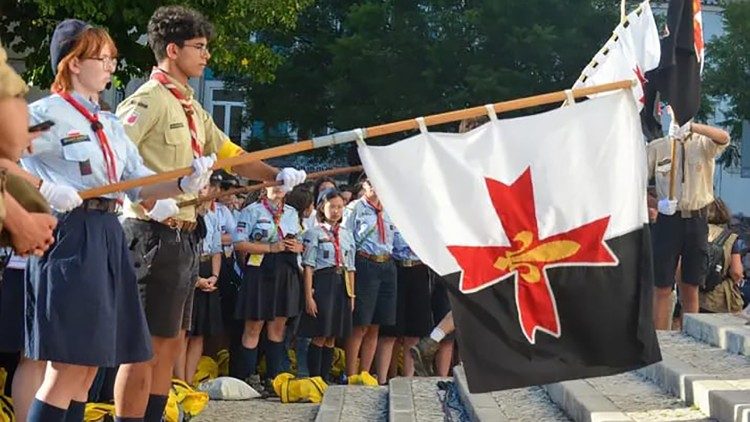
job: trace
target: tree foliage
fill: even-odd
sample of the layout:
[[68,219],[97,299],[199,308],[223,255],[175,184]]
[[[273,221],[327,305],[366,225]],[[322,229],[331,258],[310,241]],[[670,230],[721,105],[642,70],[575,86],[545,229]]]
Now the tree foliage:
[[593,0],[573,0],[564,2],[497,0],[369,0],[361,1],[321,0],[302,12],[297,30],[289,36],[266,30],[262,35],[277,47],[284,60],[271,84],[258,84],[246,79],[234,80],[235,84],[249,86],[247,97],[251,118],[270,124],[290,121],[300,139],[332,131],[372,125],[474,105],[505,100],[571,86],[581,71],[618,24],[617,6],[611,3]]
[[723,36],[712,40],[707,47],[707,64],[704,74],[704,89],[711,96],[716,107],[722,110],[725,120],[719,123],[730,128],[734,140],[740,140],[742,121],[750,119],[750,2],[728,2],[725,9],[723,20],[725,32]]
[[[158,6],[173,3],[160,0],[3,0],[0,4],[0,38],[7,47],[20,54],[26,55],[26,67],[25,78],[32,84],[44,87],[48,86],[53,78],[49,58],[49,40],[57,23],[66,18],[77,18],[108,29],[124,59],[116,75],[120,83],[126,83],[130,78],[140,76],[149,70],[154,63],[153,55],[144,42],[148,19]],[[272,28],[276,31],[286,31],[294,28],[299,12],[312,3],[312,0],[188,0],[181,3],[201,11],[215,24],[217,35],[211,46],[212,58],[212,67],[217,73],[230,72],[249,77],[256,81],[265,82],[271,81],[275,70],[282,60],[269,44],[251,41],[258,32]]]

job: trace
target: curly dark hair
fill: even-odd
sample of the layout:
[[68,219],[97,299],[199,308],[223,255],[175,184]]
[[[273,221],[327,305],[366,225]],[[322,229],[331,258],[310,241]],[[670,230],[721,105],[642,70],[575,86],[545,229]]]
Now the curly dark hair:
[[210,40],[214,34],[214,29],[212,24],[199,11],[181,6],[164,6],[158,8],[153,14],[149,20],[147,28],[149,45],[153,51],[157,61],[163,61],[166,57],[166,48],[170,43],[174,43],[180,47],[183,47],[185,41],[197,38],[204,37]]

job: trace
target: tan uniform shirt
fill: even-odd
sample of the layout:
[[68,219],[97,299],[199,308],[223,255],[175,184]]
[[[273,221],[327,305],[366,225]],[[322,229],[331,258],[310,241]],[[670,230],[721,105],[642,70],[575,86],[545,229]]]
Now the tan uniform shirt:
[[[118,106],[116,113],[123,124],[126,132],[138,148],[146,166],[158,173],[190,166],[194,157],[187,117],[182,106],[172,93],[158,81],[149,80]],[[229,141],[228,137],[216,126],[212,118],[194,98],[194,90],[189,86],[185,86],[170,77],[171,81],[178,87],[185,97],[192,101],[198,141],[202,148],[205,156],[218,152],[224,143]],[[196,221],[195,206],[181,208],[180,213],[174,218],[190,221]],[[147,219],[143,208],[138,204],[132,204],[132,211],[138,218]],[[195,196],[186,194],[175,198],[178,202],[195,198]]]
[[689,211],[701,209],[709,204],[714,200],[713,191],[713,179],[715,168],[715,158],[728,146],[713,142],[710,138],[697,134],[691,134],[683,141],[675,141],[676,154],[674,163],[672,163],[672,140],[668,137],[660,138],[651,142],[647,146],[648,167],[649,177],[655,177],[657,195],[659,199],[669,199],[670,170],[675,167],[674,186],[674,197],[678,202],[677,209],[683,211]]

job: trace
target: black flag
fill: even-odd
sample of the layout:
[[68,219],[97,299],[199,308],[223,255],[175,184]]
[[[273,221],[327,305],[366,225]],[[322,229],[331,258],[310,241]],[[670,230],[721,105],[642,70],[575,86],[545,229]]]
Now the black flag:
[[696,115],[700,105],[700,79],[704,51],[701,19],[700,0],[670,0],[668,7],[667,22],[667,34],[661,41],[661,57],[659,67],[647,73],[646,77],[649,82],[646,86],[646,104],[641,113],[644,131],[650,139],[661,137],[661,127],[658,115],[658,105],[660,101],[668,103],[672,108],[678,125],[684,125]]

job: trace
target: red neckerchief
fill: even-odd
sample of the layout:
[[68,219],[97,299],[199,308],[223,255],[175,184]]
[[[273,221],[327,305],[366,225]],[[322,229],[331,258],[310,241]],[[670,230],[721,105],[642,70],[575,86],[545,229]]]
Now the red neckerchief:
[[203,156],[203,152],[200,143],[198,142],[197,131],[194,119],[194,108],[191,100],[186,98],[178,88],[169,78],[167,73],[158,68],[153,68],[150,78],[159,82],[172,93],[172,94],[180,103],[186,115],[191,138],[191,145],[193,150],[194,158],[197,158]]
[[323,225],[321,225],[322,230],[324,231],[330,241],[333,243],[335,252],[335,261],[337,267],[343,265],[342,257],[340,245],[339,230],[340,227],[337,223],[330,231]]
[[91,128],[96,134],[105,160],[108,179],[110,183],[117,183],[118,181],[116,166],[116,160],[113,152],[110,146],[102,125],[97,116],[93,114],[67,92],[58,92],[57,94],[61,96],[64,99],[91,123]]
[[274,211],[270,205],[267,199],[263,199],[262,203],[268,212],[272,215],[274,223],[276,227],[279,240],[282,240],[284,237],[284,235],[280,224],[284,209],[284,202],[282,201],[279,206],[278,210]]
[[377,228],[379,239],[381,244],[386,244],[386,237],[385,226],[383,217],[382,212],[383,211],[382,206],[377,206],[372,203],[369,199],[365,198],[367,204],[375,210],[377,219]]

